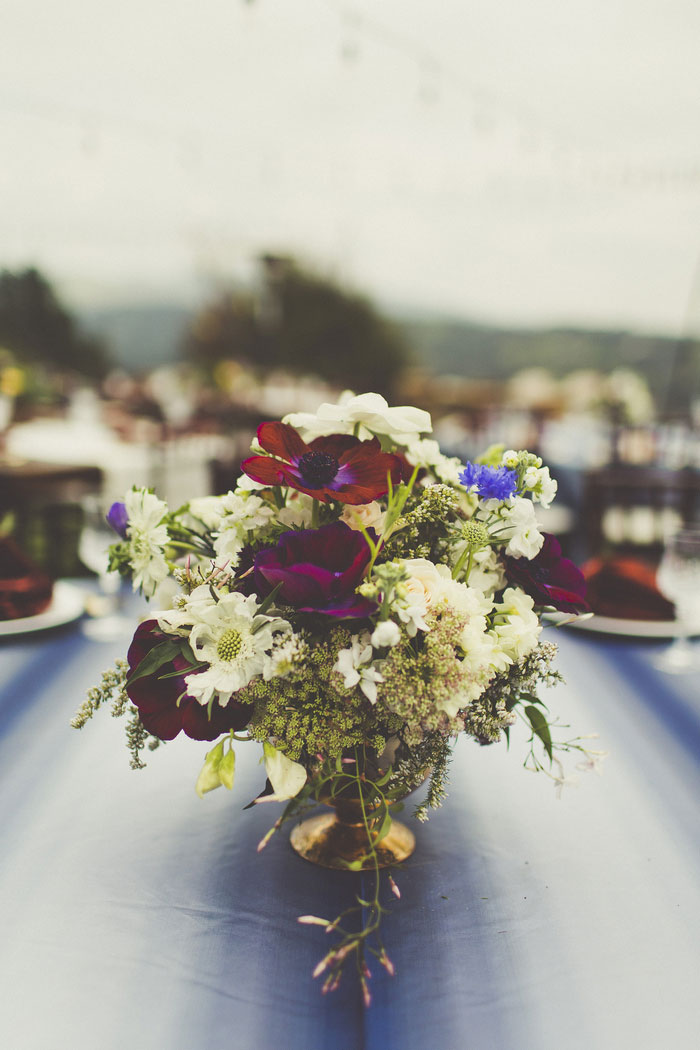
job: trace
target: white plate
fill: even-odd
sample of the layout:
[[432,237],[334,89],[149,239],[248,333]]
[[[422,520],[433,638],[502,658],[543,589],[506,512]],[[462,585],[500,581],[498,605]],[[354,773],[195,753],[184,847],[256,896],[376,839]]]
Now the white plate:
[[[676,621],[664,621],[634,620],[608,617],[595,614],[587,618],[571,619],[569,614],[559,613],[545,614],[545,619],[555,626],[569,626],[580,630],[603,634],[643,638],[671,639],[677,636],[678,628]],[[700,622],[691,626],[691,636],[700,635]]]
[[69,623],[79,618],[84,611],[85,593],[82,589],[64,581],[58,581],[54,585],[51,603],[43,612],[33,616],[0,621],[0,637],[25,633],[31,633],[48,629]]

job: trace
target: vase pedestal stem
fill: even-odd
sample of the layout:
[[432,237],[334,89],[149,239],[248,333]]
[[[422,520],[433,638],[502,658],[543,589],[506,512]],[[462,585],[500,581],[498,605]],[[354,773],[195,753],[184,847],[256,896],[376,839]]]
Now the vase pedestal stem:
[[[347,871],[347,864],[360,859],[368,852],[367,833],[364,823],[350,822],[343,819],[344,813],[340,810],[305,819],[292,830],[290,840],[292,847],[302,858],[323,867]],[[380,867],[385,868],[399,863],[411,855],[415,847],[415,837],[407,827],[398,821],[392,821],[389,831],[381,840],[376,850]],[[370,857],[362,864],[363,868],[374,868],[374,861]]]

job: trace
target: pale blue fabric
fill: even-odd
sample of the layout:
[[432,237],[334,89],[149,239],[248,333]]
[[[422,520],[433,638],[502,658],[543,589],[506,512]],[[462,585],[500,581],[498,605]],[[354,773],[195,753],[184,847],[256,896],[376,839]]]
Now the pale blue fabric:
[[664,677],[650,665],[659,644],[608,640],[557,631],[566,683],[551,693],[551,708],[578,733],[597,731],[610,754],[602,778],[588,773],[558,801],[547,778],[523,772],[524,737],[516,732],[510,749],[461,743],[452,764],[450,798],[425,826],[416,825],[418,850],[396,877],[402,892],[384,926],[385,943],[398,971],[394,979],[375,966],[372,1007],[365,1011],[352,975],[330,997],[322,997],[310,971],[332,941],[319,928],[298,926],[296,916],[310,912],[332,917],[362,888],[359,875],[324,872],[296,858],[282,833],[259,855],[254,848],[279,811],[273,804],[241,812],[264,781],[256,747],[240,745],[235,790],[197,798],[192,787],[208,745],[179,739],[149,756],[146,771],[130,771],[120,723],[103,713],[78,734],[67,725],[86,691],[125,646],[87,642],[77,626],[0,643],[0,902],[2,909],[0,1047],[12,1050],[204,1050],[217,1046],[245,1050],[608,1050],[694,1050],[698,1044],[700,948],[700,685],[695,677]]

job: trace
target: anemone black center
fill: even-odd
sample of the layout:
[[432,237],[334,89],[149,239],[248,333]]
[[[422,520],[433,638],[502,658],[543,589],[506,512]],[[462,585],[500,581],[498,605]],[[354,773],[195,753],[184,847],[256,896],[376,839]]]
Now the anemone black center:
[[528,571],[531,577],[536,583],[541,584],[548,583],[550,574],[547,567],[542,565],[536,565],[531,562],[528,567]]
[[333,480],[339,470],[339,463],[335,456],[321,452],[308,452],[298,460],[297,466],[305,483],[312,487],[322,486]]

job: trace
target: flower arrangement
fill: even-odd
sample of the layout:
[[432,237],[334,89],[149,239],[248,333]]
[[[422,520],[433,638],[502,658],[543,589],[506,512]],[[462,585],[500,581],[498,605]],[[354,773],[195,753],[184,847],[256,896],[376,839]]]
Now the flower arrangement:
[[[536,505],[549,506],[557,488],[538,456],[494,447],[476,462],[463,464],[442,454],[432,439],[430,415],[414,407],[390,407],[380,395],[368,393],[261,426],[236,487],[225,495],[195,499],[173,512],[152,492],[136,488],[107,515],[117,535],[109,564],[152,600],[156,611],[139,625],[127,654],[90,694],[72,723],[80,728],[101,704],[111,703],[115,714],[128,714],[127,737],[134,768],[143,767],[142,752],[182,733],[194,740],[212,742],[196,781],[198,795],[233,785],[236,743],[256,740],[262,747],[267,780],[255,802],[284,801],[287,806],[258,848],[285,822],[321,801],[354,805],[362,842],[351,859],[340,856],[335,866],[376,871],[374,899],[357,903],[362,928],[351,928],[349,912],[332,919],[303,915],[299,921],[320,924],[339,938],[313,974],[324,975],[324,992],[336,988],[346,961],[354,959],[367,1002],[370,953],[391,973],[394,968],[380,940],[380,869],[392,824],[392,805],[426,780],[429,787],[415,814],[421,820],[444,798],[447,763],[456,738],[465,733],[482,746],[503,739],[518,718],[528,727],[528,768],[544,771],[560,784],[557,750],[575,751],[592,761],[580,738],[558,742],[538,688],[557,680],[554,643],[541,641],[541,612],[553,609],[575,614],[586,610],[583,576],[537,524]],[[400,895],[389,873],[389,889]]]

